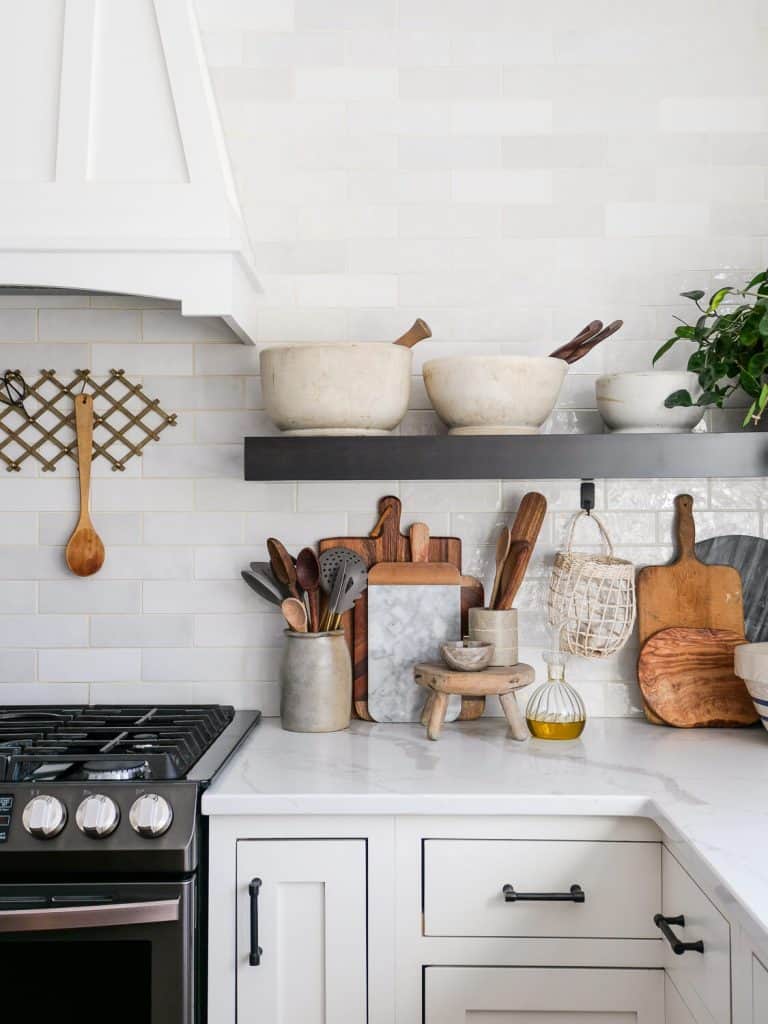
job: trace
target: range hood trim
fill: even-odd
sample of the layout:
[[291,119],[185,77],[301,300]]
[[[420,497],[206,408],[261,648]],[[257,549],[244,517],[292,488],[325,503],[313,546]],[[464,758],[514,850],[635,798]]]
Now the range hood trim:
[[[63,19],[60,27],[61,73],[54,85],[57,114],[50,130],[55,132],[55,160],[48,180],[20,175],[12,153],[5,154],[10,167],[0,166],[0,279],[2,287],[135,295],[178,302],[185,316],[221,317],[241,340],[254,345],[261,291],[233,179],[192,0],[141,0],[141,18],[105,7],[102,0],[63,0]],[[152,148],[104,160],[105,137],[98,135],[97,104],[119,106],[131,98],[132,81],[99,78],[105,54],[126,27],[136,29],[130,41],[135,51],[148,41],[140,56],[155,62],[156,79],[163,83],[165,103],[175,130],[161,137],[178,146],[183,173],[170,180],[147,180],[147,166],[152,166]],[[26,25],[29,33],[42,28],[29,14]],[[20,89],[31,87],[27,80],[13,83]],[[105,178],[104,166],[120,173]]]

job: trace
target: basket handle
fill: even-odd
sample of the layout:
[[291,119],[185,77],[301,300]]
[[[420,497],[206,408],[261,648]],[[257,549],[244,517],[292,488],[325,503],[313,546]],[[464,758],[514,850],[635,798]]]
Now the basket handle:
[[600,532],[602,540],[608,555],[612,558],[614,551],[612,542],[602,521],[595,513],[591,512],[581,511],[572,518],[566,537],[566,550],[569,554],[573,548],[573,540],[576,526],[582,518],[587,518],[596,524]]

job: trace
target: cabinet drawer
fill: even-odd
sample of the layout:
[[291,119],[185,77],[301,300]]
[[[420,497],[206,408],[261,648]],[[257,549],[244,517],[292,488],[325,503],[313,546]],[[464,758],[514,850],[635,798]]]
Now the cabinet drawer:
[[[424,840],[424,902],[425,932],[426,936],[658,938],[653,922],[661,894],[660,843],[575,841],[463,840]],[[569,898],[574,884],[584,891],[584,902],[518,898],[513,901],[505,899],[503,886],[512,886],[516,897],[564,894]]]
[[688,951],[677,956],[665,941],[665,966],[673,982],[692,1011],[696,1020],[711,1021],[715,1024],[729,1024],[731,1017],[730,952],[730,929],[728,923],[704,893],[668,851],[664,848],[662,858],[662,913],[668,917],[683,915],[685,926],[672,925],[673,932],[684,942],[703,941],[704,952]]
[[507,967],[429,967],[424,970],[424,1024],[491,1024],[538,1024],[660,1024],[664,1019],[664,978],[661,970],[511,968]]

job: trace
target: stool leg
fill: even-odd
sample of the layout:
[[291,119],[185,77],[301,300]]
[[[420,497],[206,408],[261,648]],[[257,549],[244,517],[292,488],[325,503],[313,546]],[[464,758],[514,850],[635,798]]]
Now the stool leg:
[[530,734],[521,712],[514,692],[510,692],[500,695],[500,700],[508,725],[509,735],[514,739],[518,741],[524,741],[528,739]]
[[428,724],[431,711],[435,698],[435,691],[429,690],[421,715],[421,724],[426,727]]
[[448,704],[448,695],[443,693],[435,692],[429,719],[427,726],[427,735],[430,740],[437,740],[440,734],[447,710]]

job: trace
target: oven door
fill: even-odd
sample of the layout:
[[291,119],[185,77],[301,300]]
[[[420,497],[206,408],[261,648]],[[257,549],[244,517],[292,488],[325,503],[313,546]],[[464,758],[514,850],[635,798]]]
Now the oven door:
[[14,991],[26,993],[25,1016],[31,1022],[56,1021],[65,1005],[76,1014],[77,1024],[98,1024],[124,1020],[139,1024],[194,1024],[195,932],[195,879],[176,883],[0,884],[0,962],[4,979],[12,979]]

